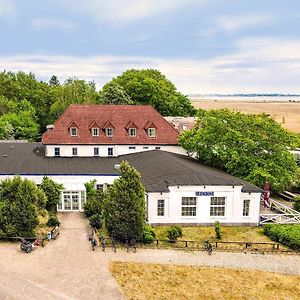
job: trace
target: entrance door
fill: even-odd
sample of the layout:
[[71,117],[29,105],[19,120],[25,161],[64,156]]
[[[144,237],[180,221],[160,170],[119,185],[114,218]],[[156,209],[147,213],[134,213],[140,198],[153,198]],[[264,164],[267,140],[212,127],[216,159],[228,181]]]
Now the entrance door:
[[72,209],[71,204],[71,196],[67,194],[65,194],[64,197],[64,210],[70,210]]
[[72,210],[79,210],[79,195],[77,194],[72,194]]

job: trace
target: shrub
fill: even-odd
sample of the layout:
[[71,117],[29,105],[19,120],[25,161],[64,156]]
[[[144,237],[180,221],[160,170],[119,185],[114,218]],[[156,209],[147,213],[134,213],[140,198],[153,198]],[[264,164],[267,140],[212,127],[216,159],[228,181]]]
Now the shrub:
[[102,214],[102,204],[101,200],[94,198],[90,199],[88,199],[84,205],[84,212],[87,218],[91,217],[93,215],[98,214]]
[[52,227],[57,226],[61,225],[60,224],[60,221],[58,219],[56,215],[52,214],[52,216],[51,214],[47,222],[48,227],[49,226],[54,226]]
[[219,221],[216,221],[214,225],[215,231],[216,239],[221,240],[222,238],[222,236],[221,225]]
[[300,249],[300,224],[290,225],[270,224],[268,224],[264,226],[264,234],[265,234],[275,241],[283,244],[291,248],[291,249],[298,250]]
[[167,232],[168,239],[172,242],[174,242],[178,239],[177,238],[182,236],[182,230],[180,226],[173,226],[169,228]]
[[56,212],[57,208],[57,203],[58,205],[61,195],[61,193],[63,189],[63,185],[61,184],[56,183],[50,178],[46,176],[44,176],[42,182],[40,186],[40,189],[45,193],[47,201],[46,202],[46,209],[49,211]]
[[152,227],[150,225],[146,225],[145,224],[144,229],[142,236],[142,240],[141,238],[142,243],[147,244],[149,244],[153,242],[156,236],[154,231]]
[[294,209],[299,212],[300,212],[300,196],[298,196],[294,198]]
[[98,213],[93,215],[89,218],[89,222],[92,227],[98,229],[102,227],[102,218],[100,214]]

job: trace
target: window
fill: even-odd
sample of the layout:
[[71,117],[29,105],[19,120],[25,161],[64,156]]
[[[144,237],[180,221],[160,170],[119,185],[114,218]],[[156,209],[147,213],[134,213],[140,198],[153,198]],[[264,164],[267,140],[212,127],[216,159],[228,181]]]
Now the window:
[[99,136],[99,128],[92,128],[92,136],[94,137]]
[[54,150],[54,156],[60,156],[60,148],[59,147],[55,147]]
[[157,216],[164,216],[165,214],[165,200],[163,199],[158,199],[157,202]]
[[243,202],[243,216],[249,216],[250,208],[250,201],[249,199],[245,199]]
[[75,127],[71,127],[70,130],[70,135],[73,136],[77,136],[77,128]]
[[99,156],[99,148],[98,147],[94,147],[94,156]]
[[106,128],[105,133],[106,131],[106,136],[108,137],[112,137],[113,135],[113,129],[111,128]]
[[72,154],[73,156],[77,156],[78,154],[78,150],[75,146],[73,149],[72,147]]
[[197,198],[195,197],[182,197],[182,216],[196,216],[196,212]]
[[148,128],[148,137],[154,138],[155,136],[156,138],[156,129],[154,128]]
[[148,146],[144,146],[143,149],[149,149],[149,147]]
[[129,149],[133,150],[137,148],[134,146],[129,146]]
[[96,184],[96,190],[101,191],[103,191],[104,185],[102,184]]
[[136,128],[129,128],[129,136],[132,137],[136,137],[137,136],[137,132]]
[[156,150],[160,150],[162,148],[160,146],[156,146],[155,148]]
[[211,197],[210,204],[210,216],[225,216],[225,197]]
[[108,156],[113,156],[113,149],[114,148],[110,147],[108,149]]

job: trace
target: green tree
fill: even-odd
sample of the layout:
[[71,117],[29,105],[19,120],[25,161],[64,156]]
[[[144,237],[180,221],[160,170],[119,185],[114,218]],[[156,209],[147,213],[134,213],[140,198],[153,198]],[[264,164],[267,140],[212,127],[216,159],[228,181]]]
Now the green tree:
[[107,227],[109,233],[117,239],[121,241],[130,240],[133,238],[137,239],[141,239],[143,234],[145,219],[145,193],[140,174],[126,162],[122,162],[120,166],[120,177],[114,181],[114,184],[109,188],[105,198],[104,207],[104,214],[106,229]]
[[65,81],[63,85],[55,86],[51,86],[51,95],[55,100],[53,104],[52,104],[50,108],[53,118],[55,119],[71,104],[81,104],[85,103],[92,104],[97,103],[99,96],[96,90],[95,83],[91,82],[87,83],[85,80],[81,80],[73,78],[70,78]]
[[42,191],[38,189],[34,182],[26,179],[21,179],[18,175],[12,179],[6,179],[0,182],[0,236],[24,236],[26,237],[35,235],[35,231],[36,227],[39,223],[38,218],[38,208],[43,206],[46,197]]
[[60,83],[57,77],[58,76],[53,75],[50,79],[49,81],[49,85],[52,86],[56,86],[60,85]]
[[151,69],[138,70],[132,69],[126,71],[121,75],[113,79],[103,87],[103,91],[108,90],[110,86],[115,85],[121,86],[125,92],[135,104],[147,104],[151,105],[163,115],[178,116],[187,116],[194,115],[196,111],[194,107],[191,104],[188,98],[177,91],[173,83],[167,79],[164,75],[157,70]]
[[197,123],[193,129],[185,132],[179,138],[181,146],[187,150],[189,154],[193,154],[204,163],[224,170],[231,174],[244,179],[262,187],[265,181],[271,182],[272,190],[280,192],[292,185],[297,169],[295,158],[288,150],[295,146],[296,140],[295,136],[284,129],[273,119],[264,114],[258,115],[243,114],[239,112],[224,109],[207,112],[199,111],[199,117]]
[[45,194],[47,198],[46,207],[47,210],[50,211],[56,211],[57,207],[57,205],[59,202],[61,195],[61,193],[63,189],[63,185],[55,182],[50,178],[46,176],[44,176],[42,182],[40,186],[40,188]]
[[103,87],[99,94],[100,96],[100,103],[107,104],[134,104],[134,103],[126,93],[122,86],[116,83],[112,82],[111,84],[108,84]]

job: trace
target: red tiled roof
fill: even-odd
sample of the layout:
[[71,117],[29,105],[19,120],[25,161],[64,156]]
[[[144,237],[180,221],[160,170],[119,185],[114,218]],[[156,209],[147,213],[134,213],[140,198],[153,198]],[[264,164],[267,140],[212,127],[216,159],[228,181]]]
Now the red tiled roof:
[[[157,144],[178,145],[177,138],[179,132],[171,125],[152,107],[148,105],[70,105],[54,124],[54,129],[49,129],[42,135],[42,144],[132,144]],[[156,128],[156,138],[149,138],[145,129],[145,124],[153,124]],[[94,138],[91,134],[90,127],[95,121],[102,130],[100,130],[100,136]],[[133,123],[137,129],[137,137],[129,137],[127,128],[129,121]],[[78,125],[78,136],[70,136],[68,125],[73,122]],[[109,123],[113,126],[113,137],[106,137],[103,126]]]

